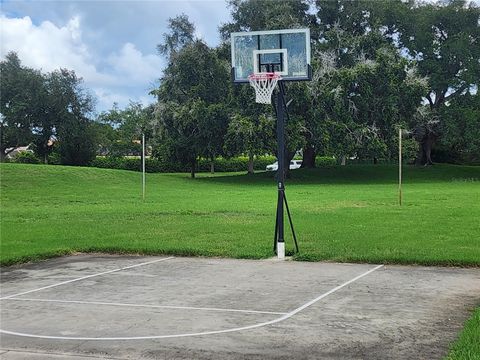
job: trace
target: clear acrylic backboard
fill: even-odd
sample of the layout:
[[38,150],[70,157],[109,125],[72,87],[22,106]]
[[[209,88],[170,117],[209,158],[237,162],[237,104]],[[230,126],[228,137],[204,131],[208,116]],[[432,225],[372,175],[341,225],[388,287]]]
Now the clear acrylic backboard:
[[281,76],[282,81],[296,81],[311,80],[312,73],[310,63],[311,54],[310,45],[310,29],[287,29],[283,30],[278,30],[247,32],[237,32],[231,34],[232,80],[236,83],[249,83],[248,76],[254,74],[274,72]]

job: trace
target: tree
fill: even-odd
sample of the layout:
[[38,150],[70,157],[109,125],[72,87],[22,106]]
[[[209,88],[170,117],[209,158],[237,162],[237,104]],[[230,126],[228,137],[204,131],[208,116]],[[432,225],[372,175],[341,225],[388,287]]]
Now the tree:
[[174,63],[172,63],[164,70],[164,74],[161,80],[161,87],[156,91],[159,101],[169,100],[181,103],[185,103],[192,100],[200,99],[210,104],[223,102],[228,94],[227,87],[229,76],[226,63],[220,60],[217,56],[215,50],[211,49],[200,39],[184,47],[177,55]]
[[226,130],[224,109],[217,105],[225,102],[225,97],[228,92],[228,72],[226,64],[218,58],[215,50],[211,49],[201,40],[195,40],[193,43],[186,45],[175,54],[175,61],[171,62],[165,70],[160,87],[155,92],[158,98],[156,113],[159,129],[157,143],[162,144],[163,151],[174,157],[178,162],[190,164],[191,176],[195,177],[197,160],[201,156],[212,157],[219,147],[211,137],[211,124],[209,120],[213,116],[218,123],[216,129],[221,132],[214,135],[223,139]]
[[10,52],[0,64],[0,84],[1,88],[0,107],[0,161],[3,161],[6,155],[15,148],[22,145],[28,145],[33,139],[32,131],[36,124],[38,118],[44,110],[45,91],[44,81],[44,77],[40,72],[30,68],[22,66],[21,62],[16,53]]
[[440,115],[443,120],[439,127],[439,131],[442,135],[439,142],[436,152],[438,158],[443,157],[443,161],[480,164],[480,93],[478,92],[474,95],[469,94],[457,97],[450,102],[448,106],[444,106],[440,111]]
[[118,128],[122,121],[122,115],[117,103],[115,101],[111,109],[107,111],[102,111],[97,117],[94,125],[97,129],[97,139],[99,150],[98,148],[99,154],[113,156],[122,156],[127,155],[122,151],[117,154],[116,149],[116,145],[122,142]]
[[[478,41],[480,28],[480,9],[473,4],[463,0],[450,0],[433,3],[429,2],[393,0],[380,0],[376,1],[362,0],[355,1],[343,0],[316,0],[319,34],[321,41],[313,46],[323,51],[330,50],[335,56],[337,68],[354,66],[359,55],[368,60],[374,60],[376,50],[386,46],[395,46],[405,59],[417,65],[419,77],[428,79],[428,86],[423,95],[425,100],[429,103],[431,112],[423,111],[414,117],[420,122],[414,124],[408,123],[415,130],[419,144],[418,164],[431,164],[430,154],[434,143],[440,135],[442,126],[441,108],[454,98],[464,95],[478,85],[480,77],[480,45]],[[439,125],[437,130],[436,121]]]
[[15,53],[9,53],[5,60],[1,62],[1,89],[2,93],[1,102],[1,131],[2,135],[1,152],[3,156],[9,146],[14,147],[31,142],[35,145],[35,151],[47,164],[48,156],[53,148],[54,141],[59,144],[59,148],[63,163],[69,164],[82,165],[87,163],[94,155],[94,134],[90,129],[90,121],[89,116],[94,108],[94,101],[90,94],[82,86],[82,79],[77,77],[74,71],[63,69],[54,71],[45,75],[38,71],[22,66],[18,57]]
[[167,57],[171,62],[176,54],[184,47],[194,42],[195,38],[194,34],[195,32],[195,27],[189,20],[187,15],[182,14],[168,20],[170,32],[163,34],[163,42],[157,45],[157,49],[160,54]]
[[445,6],[440,3],[413,6],[405,4],[409,8],[399,14],[402,19],[399,23],[400,45],[407,50],[410,56],[416,60],[420,73],[424,76],[428,76],[430,87],[426,96],[432,110],[438,109],[448,101],[464,93],[479,84],[480,74],[480,44],[478,40],[480,36],[480,9],[473,4],[467,7],[467,2],[463,0],[447,1]]
[[156,140],[158,147],[156,152],[158,157],[165,157],[183,164],[188,164],[190,168],[191,177],[195,178],[197,163],[200,152],[200,132],[198,126],[198,117],[204,109],[203,105],[197,104],[194,100],[185,104],[179,104],[171,101],[167,102],[159,102],[157,105],[157,118],[159,122],[159,127]]
[[220,28],[220,34],[224,40],[229,40],[231,32],[269,30],[304,27],[307,27],[316,21],[315,16],[309,13],[309,1],[301,0],[287,0],[281,1],[257,0],[229,0],[228,3],[231,9],[232,22],[224,24]]
[[198,117],[199,123],[200,137],[201,137],[200,141],[202,145],[200,153],[204,157],[210,159],[210,169],[211,173],[214,173],[214,160],[217,156],[224,155],[224,144],[225,140],[224,136],[227,132],[227,128],[229,124],[230,112],[226,105],[222,103],[215,103],[210,105],[204,106],[204,114]]
[[74,71],[63,69],[51,72],[47,77],[47,84],[49,103],[49,109],[52,113],[53,121],[47,116],[45,123],[41,123],[42,131],[40,136],[38,136],[38,143],[43,144],[46,138],[46,134],[52,124],[55,131],[54,135],[57,139],[62,163],[70,165],[85,165],[95,157],[96,151],[96,143],[95,134],[91,125],[90,117],[94,109],[94,100],[88,92],[82,86],[82,79],[77,77]]
[[275,138],[274,132],[275,124],[275,120],[270,116],[261,115],[257,117],[251,116],[246,116],[239,114],[233,116],[232,120],[229,124],[225,142],[225,146],[227,154],[234,155],[245,153],[248,157],[248,174],[254,174],[254,157],[265,153],[266,149],[271,149]]
[[[391,158],[394,151],[394,136],[388,134],[394,134],[394,128],[399,125],[413,129],[423,129],[419,134],[432,127],[413,122],[420,117],[416,110],[421,108],[420,101],[428,92],[428,73],[423,71],[419,62],[420,58],[409,56],[409,51],[402,43],[403,39],[413,40],[414,36],[422,37],[421,31],[431,31],[426,28],[420,31],[416,30],[406,35],[404,29],[418,24],[412,17],[412,13],[425,6],[417,1],[387,0],[370,1],[366,0],[351,1],[347,0],[316,0],[320,42],[314,44],[314,53],[317,57],[314,61],[318,78],[323,79],[322,72],[329,72],[328,68],[341,72],[355,74],[357,69],[364,73],[358,79],[357,87],[361,90],[356,99],[349,99],[350,103],[344,103],[339,110],[350,108],[355,111],[358,125],[358,116],[369,116],[359,123],[368,124],[369,128],[354,129],[351,125],[348,131],[358,142],[365,144],[355,149],[346,147],[343,151],[354,151],[356,156],[371,156],[375,159],[378,154],[382,153]],[[358,66],[362,64],[377,64],[377,70],[368,74]],[[320,132],[325,132],[325,127],[320,125],[321,116],[311,128]],[[428,145],[433,133],[422,135],[425,140],[423,145]],[[387,69],[385,78],[377,71],[383,67]],[[328,139],[332,140],[337,135],[330,132]],[[348,138],[348,136],[339,136],[337,141]],[[336,77],[332,77],[326,82],[330,82]],[[435,5],[436,12],[440,6]],[[343,91],[351,91],[348,87]],[[386,53],[392,54],[385,58]],[[331,118],[327,121],[337,121]]]
[[95,158],[97,151],[97,141],[95,127],[92,122],[85,120],[79,121],[69,121],[68,130],[62,129],[59,133],[59,151],[61,158],[61,163],[67,165],[75,165],[82,166],[86,165]]
[[33,130],[33,137],[32,141],[34,146],[35,152],[39,158],[42,158],[45,164],[47,164],[49,155],[51,154],[54,148],[54,142],[57,140],[56,135],[56,131],[59,126],[58,122],[61,116],[61,110],[58,106],[60,99],[63,95],[63,92],[58,88],[58,83],[54,81],[55,74],[52,73],[44,75],[44,87],[43,100],[37,109],[36,117]]
[[[316,153],[333,154],[342,159],[344,165],[346,157],[355,155],[363,146],[366,153],[378,154],[382,152],[384,147],[379,141],[379,129],[374,120],[365,119],[370,113],[360,112],[358,108],[360,100],[365,103],[374,102],[381,104],[384,99],[381,92],[379,99],[373,96],[371,83],[364,87],[362,81],[367,79],[371,82],[376,71],[372,67],[377,57],[377,49],[389,47],[389,41],[382,36],[375,21],[376,7],[382,2],[337,0],[315,0],[318,21],[316,25],[318,37],[314,42],[312,52],[313,56],[314,79],[308,86],[311,99],[312,114],[307,119],[307,142],[304,151],[304,166],[314,167]],[[353,99],[354,94],[358,97]]]
[[99,116],[92,124],[93,130],[96,135],[96,139],[97,155],[107,155],[111,150],[112,146],[118,139],[118,132],[114,129],[112,125],[108,123],[104,123],[99,120]]
[[[436,3],[395,2],[396,13],[388,19],[387,23],[398,35],[398,47],[416,61],[421,75],[428,77],[429,88],[425,95],[430,107],[432,117],[430,122],[436,119],[443,128],[443,108],[450,102],[461,96],[465,96],[469,92],[480,85],[480,41],[480,8],[473,3],[462,0],[453,0]],[[433,129],[425,128],[425,136],[420,138],[420,151],[417,159],[419,164],[431,164],[432,160],[429,155],[440,134]],[[449,136],[448,132],[443,136]]]
[[345,163],[347,157],[355,156],[361,158],[373,158],[375,163],[379,157],[393,158],[396,152],[395,142],[397,129],[400,124],[407,124],[421,103],[422,95],[426,88],[426,80],[417,75],[415,69],[407,60],[400,57],[396,50],[387,46],[377,50],[373,60],[358,59],[354,66],[336,68],[333,64],[335,59],[325,58],[323,63],[319,65],[321,69],[312,83],[311,88],[314,97],[315,119],[322,119],[326,126],[319,129],[327,133],[330,144],[322,144]]
[[115,139],[110,144],[108,151],[109,155],[118,156],[123,156],[133,154],[142,156],[141,147],[139,142],[144,134],[146,141],[152,138],[153,134],[154,120],[154,106],[150,105],[145,107],[140,103],[131,101],[127,107],[123,110],[119,109],[117,104],[114,104],[113,108],[106,112],[102,112],[97,119],[98,122],[115,127]]

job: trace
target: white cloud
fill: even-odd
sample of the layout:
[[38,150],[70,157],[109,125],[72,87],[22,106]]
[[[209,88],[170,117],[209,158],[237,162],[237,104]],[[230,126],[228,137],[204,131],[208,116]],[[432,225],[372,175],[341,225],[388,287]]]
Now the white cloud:
[[2,59],[8,51],[16,51],[24,64],[30,67],[41,69],[48,72],[61,67],[72,69],[76,71],[80,76],[91,79],[95,77],[96,72],[95,66],[91,64],[88,48],[81,42],[80,19],[77,17],[70,19],[66,26],[58,27],[48,21],[44,21],[39,26],[34,25],[28,16],[21,18],[8,18],[3,15],[0,19],[2,23],[2,44],[1,53]]
[[114,103],[118,104],[122,107],[129,103],[130,98],[127,96],[120,93],[113,92],[109,89],[98,87],[93,89],[98,102],[97,101],[97,106],[100,111],[106,110],[111,108]]
[[111,54],[108,58],[108,62],[112,67],[112,68],[118,75],[122,75],[129,84],[131,81],[140,82],[145,84],[158,78],[163,66],[162,60],[158,56],[152,55],[144,55],[131,43],[125,43],[119,53]]
[[0,15],[1,29],[1,42],[0,55],[2,60],[9,51],[16,51],[24,65],[47,72],[62,68],[66,68],[75,71],[77,75],[83,78],[86,86],[99,98],[98,106],[100,111],[109,108],[115,101],[121,106],[127,105],[129,99],[137,101],[148,99],[146,95],[153,82],[160,77],[163,66],[162,60],[157,56],[150,54],[143,54],[131,43],[125,43],[119,50],[112,53],[103,59],[95,54],[82,39],[81,17],[77,16],[72,17],[64,26],[58,26],[49,21],[44,21],[38,25],[34,24],[29,16],[21,18],[9,18],[4,15]]

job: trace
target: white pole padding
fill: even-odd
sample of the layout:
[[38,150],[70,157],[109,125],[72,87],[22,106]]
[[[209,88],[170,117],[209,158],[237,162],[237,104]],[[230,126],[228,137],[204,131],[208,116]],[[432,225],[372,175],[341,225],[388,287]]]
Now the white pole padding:
[[285,259],[285,242],[277,242],[277,251],[278,259],[281,260]]

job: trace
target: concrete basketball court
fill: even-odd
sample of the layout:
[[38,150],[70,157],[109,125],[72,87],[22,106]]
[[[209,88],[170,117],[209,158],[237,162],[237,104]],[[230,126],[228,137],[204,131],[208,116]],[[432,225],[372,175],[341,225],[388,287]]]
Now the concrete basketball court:
[[234,359],[412,359],[441,359],[473,309],[480,301],[480,269],[471,269],[361,264],[315,263],[269,260],[242,260],[206,258],[112,256],[101,255],[78,255],[2,269],[1,284],[0,358],[5,359]]

